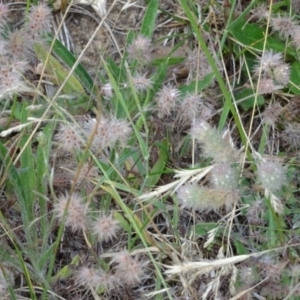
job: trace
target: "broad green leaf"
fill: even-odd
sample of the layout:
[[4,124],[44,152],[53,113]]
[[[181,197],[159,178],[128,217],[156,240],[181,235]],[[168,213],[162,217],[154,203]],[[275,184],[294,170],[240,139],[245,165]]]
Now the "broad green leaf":
[[[51,80],[60,87],[69,73],[69,70],[63,67],[61,63],[53,56],[51,54],[49,55],[48,51],[40,44],[36,43],[34,46],[35,52],[39,60],[43,62],[44,65],[47,60],[46,71],[47,75],[50,75],[50,80]],[[67,94],[71,94],[75,93],[84,94],[85,90],[77,78],[72,73],[68,80],[65,84],[63,88],[63,92]]]
[[[228,30],[232,35],[240,44],[259,50],[263,50],[264,48],[265,33],[265,29],[256,24],[251,23],[246,24],[246,20],[244,20],[244,24],[240,26],[232,27]],[[297,54],[295,50],[291,47],[287,47],[285,43],[277,36],[269,35],[266,42],[266,50],[272,49],[278,52],[285,53],[296,58]]]
[[[235,101],[246,111],[253,107],[255,102],[255,95],[253,90],[251,89],[243,89],[242,91],[235,95]],[[257,106],[261,106],[265,103],[264,98],[262,95],[258,95],[256,98],[256,104]]]
[[[55,40],[53,48],[53,52],[57,58],[58,58],[63,62],[71,69],[74,65],[76,61],[76,59],[73,55],[60,41],[56,40]],[[93,80],[85,69],[81,64],[78,64],[74,71],[74,74],[81,83],[86,89],[88,92],[92,92],[94,88],[94,84]],[[54,37],[50,36],[49,43],[50,46]]]

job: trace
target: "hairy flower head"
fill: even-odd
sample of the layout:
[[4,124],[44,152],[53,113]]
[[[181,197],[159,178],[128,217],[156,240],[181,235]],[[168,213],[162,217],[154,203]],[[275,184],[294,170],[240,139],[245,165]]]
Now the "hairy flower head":
[[92,233],[96,235],[98,237],[99,241],[103,241],[107,242],[112,239],[115,238],[120,228],[119,222],[115,219],[114,219],[112,214],[107,215],[101,214],[92,222],[91,227],[91,229]]
[[74,193],[71,195],[68,193],[59,196],[58,200],[54,205],[54,213],[57,219],[63,221],[65,215],[65,225],[69,227],[74,231],[81,230],[86,230],[87,226],[87,220],[86,216],[88,212],[88,209],[83,201],[82,197],[78,193]]
[[145,278],[145,267],[148,263],[145,261],[139,260],[138,256],[134,257],[127,251],[125,250],[123,251],[115,254],[114,259],[113,257],[112,263],[116,263],[115,270],[115,275],[118,280],[123,283],[130,286],[134,286],[140,282],[141,280]]
[[292,17],[286,16],[277,15],[270,18],[270,25],[273,31],[277,32],[281,38],[287,39],[292,35],[293,35],[295,28],[297,25],[297,24],[293,19]]
[[61,149],[67,152],[72,152],[75,150],[79,150],[82,148],[83,144],[82,135],[81,135],[79,130],[75,125],[69,124],[60,124],[60,125],[57,132],[54,137],[54,139],[58,144]]
[[274,68],[283,64],[283,57],[282,53],[274,53],[273,50],[269,50],[271,51],[265,51],[262,55],[261,57],[256,60],[256,64],[254,68],[254,71],[257,76],[261,71],[261,74],[266,75],[272,74],[271,73]]
[[175,109],[177,105],[180,93],[178,89],[169,84],[168,85],[164,85],[158,92],[155,99],[157,103],[157,107],[158,115],[159,118],[162,118],[166,116],[170,116],[171,114]]
[[143,36],[144,35],[139,34],[134,40],[127,48],[128,56],[130,60],[135,60],[141,65],[147,65],[151,60],[151,41],[150,39]]

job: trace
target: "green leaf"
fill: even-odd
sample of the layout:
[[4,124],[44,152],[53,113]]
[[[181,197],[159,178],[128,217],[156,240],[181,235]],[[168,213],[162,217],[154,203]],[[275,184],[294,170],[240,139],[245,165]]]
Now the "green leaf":
[[147,8],[147,10],[145,14],[141,28],[141,33],[145,36],[150,38],[152,35],[154,31],[155,27],[155,23],[158,10],[158,5],[159,1],[157,0],[151,0]]
[[[48,53],[48,51],[41,44],[35,43],[34,48],[37,58],[45,64],[47,61],[46,67],[46,71],[48,75],[50,75],[53,82],[59,86],[63,83],[65,79],[69,74],[69,70],[63,67],[63,66],[55,57]],[[75,92],[80,94],[84,94],[85,90],[77,78],[72,73],[68,80],[63,87],[63,92],[67,94],[71,94]]]
[[[26,205],[27,207],[27,195],[24,190],[23,187],[22,182],[18,173],[16,169],[12,163],[12,161],[6,148],[0,142],[0,160],[1,164],[5,169],[7,173],[9,179],[11,183],[14,187],[14,192],[16,196],[22,212],[26,212],[27,210]],[[28,224],[28,222],[25,217],[26,217],[26,213],[22,214],[23,222],[24,224]]]
[[[251,89],[243,89],[242,91],[235,95],[235,101],[246,111],[253,107],[255,103],[255,95],[253,90]],[[256,98],[256,104],[257,106],[261,106],[263,105],[265,101],[263,96],[262,95],[258,95]]]
[[164,141],[159,144],[158,143],[159,149],[159,153],[157,162],[154,164],[146,178],[145,183],[145,187],[152,188],[157,184],[165,168],[166,163],[168,159],[168,141],[165,139]]
[[218,223],[197,223],[192,230],[195,231],[196,234],[200,236],[205,236],[209,231],[214,229],[218,227],[219,226]]
[[214,75],[215,74],[211,73],[207,75],[201,80],[195,81],[194,81],[187,85],[180,87],[179,89],[181,92],[183,96],[188,93],[194,93],[196,90],[198,93],[200,92],[205,88],[209,86],[211,83],[214,77]]
[[[76,61],[76,59],[73,55],[60,41],[56,40],[55,40],[53,48],[53,52],[57,58],[58,58],[63,62],[71,69],[74,65]],[[92,92],[94,89],[94,84],[93,80],[85,69],[81,64],[78,64],[74,71],[74,74],[81,83],[86,89],[88,92]],[[54,37],[52,36],[48,36],[50,37],[49,42],[50,46]]]
[[[259,50],[264,50],[265,30],[256,24],[249,23],[245,25],[246,20],[240,20],[244,21],[238,25],[240,26],[229,27],[229,31],[236,40],[241,44]],[[286,45],[278,36],[268,35],[266,43],[266,50],[272,49],[276,51],[276,52],[280,52],[285,53],[292,56],[296,58],[297,54],[295,50],[291,47],[287,47]]]
[[290,76],[291,86],[290,90],[293,94],[298,95],[300,95],[300,87],[299,89],[300,83],[300,62],[296,61],[292,63]]

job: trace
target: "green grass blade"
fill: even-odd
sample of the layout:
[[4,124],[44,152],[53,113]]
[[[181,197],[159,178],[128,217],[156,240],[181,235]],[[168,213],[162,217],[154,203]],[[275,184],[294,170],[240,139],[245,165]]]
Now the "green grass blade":
[[145,36],[150,38],[152,35],[154,31],[155,27],[155,23],[157,15],[158,9],[159,0],[151,0],[147,8],[147,10],[145,14],[141,28],[141,33]]

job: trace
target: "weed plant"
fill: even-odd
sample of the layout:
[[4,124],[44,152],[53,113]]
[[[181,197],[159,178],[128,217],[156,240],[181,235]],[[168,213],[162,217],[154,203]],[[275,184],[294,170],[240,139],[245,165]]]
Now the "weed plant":
[[[300,39],[299,0],[271,1],[208,1],[139,1],[123,6],[124,14],[129,9],[143,7],[143,21],[137,29],[128,30],[124,47],[118,46],[117,53],[98,53],[101,62],[95,76],[80,62],[83,52],[78,58],[60,37],[64,22],[74,9],[84,12],[82,4],[91,5],[90,15],[100,21],[93,36],[101,29],[108,28],[112,39],[116,40],[111,26],[110,13],[117,4],[103,1],[64,1],[48,1],[0,2],[0,290],[0,299],[300,299],[300,256],[299,152],[300,140],[299,109],[300,62],[299,57]],[[54,27],[55,15],[60,8],[63,19]]]

